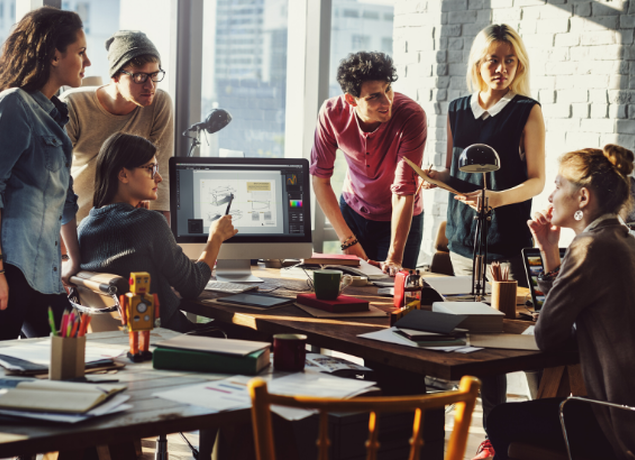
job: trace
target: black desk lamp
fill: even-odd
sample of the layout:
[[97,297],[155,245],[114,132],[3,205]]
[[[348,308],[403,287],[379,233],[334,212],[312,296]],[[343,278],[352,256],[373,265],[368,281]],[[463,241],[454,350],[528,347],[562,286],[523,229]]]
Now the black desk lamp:
[[[188,157],[190,157],[194,149],[200,145],[200,132],[205,131],[212,134],[221,130],[231,122],[232,118],[231,114],[224,109],[217,108],[211,111],[208,115],[205,121],[193,124],[181,135],[192,139],[192,143],[188,152]],[[194,136],[190,134],[194,132]]]
[[483,181],[482,192],[478,214],[475,218],[477,224],[474,242],[472,282],[472,294],[480,299],[485,293],[487,254],[487,236],[491,220],[492,209],[488,206],[488,200],[486,197],[486,173],[496,171],[500,168],[500,159],[498,154],[491,146],[484,144],[472,144],[464,149],[459,158],[458,165],[460,171],[468,173],[483,173]]

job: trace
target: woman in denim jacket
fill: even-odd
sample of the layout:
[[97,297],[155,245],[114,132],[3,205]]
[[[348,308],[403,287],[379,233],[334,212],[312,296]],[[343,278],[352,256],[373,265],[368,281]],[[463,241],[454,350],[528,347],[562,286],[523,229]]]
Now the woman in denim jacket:
[[[76,87],[81,85],[85,67],[91,65],[86,53],[86,40],[79,16],[72,12],[44,7],[30,12],[17,24],[4,44],[0,58],[0,188],[1,255],[0,260],[0,339],[17,339],[21,329],[29,337],[47,335],[50,331],[47,319],[47,308],[52,307],[58,323],[63,309],[69,306],[62,282],[79,269],[79,259],[75,218],[77,207],[70,174],[72,146],[64,128],[68,118],[66,106],[54,96],[63,85]],[[62,268],[60,248],[60,233],[71,258]]]

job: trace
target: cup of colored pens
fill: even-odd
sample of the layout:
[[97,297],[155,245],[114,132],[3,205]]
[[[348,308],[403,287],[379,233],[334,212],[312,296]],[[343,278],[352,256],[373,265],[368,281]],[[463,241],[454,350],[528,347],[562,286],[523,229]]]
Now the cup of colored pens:
[[51,327],[51,362],[49,372],[49,379],[54,380],[65,380],[83,376],[84,374],[86,337],[85,337],[91,316],[87,314],[74,311],[69,312],[65,311],[63,315],[59,331],[56,329],[52,311],[49,307],[49,323]]

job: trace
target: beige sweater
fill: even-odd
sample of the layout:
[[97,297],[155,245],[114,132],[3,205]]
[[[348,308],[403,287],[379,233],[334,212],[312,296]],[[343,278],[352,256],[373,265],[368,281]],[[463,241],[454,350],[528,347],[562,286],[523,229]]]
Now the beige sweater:
[[74,182],[74,190],[78,197],[79,210],[77,214],[77,223],[87,216],[92,206],[94,189],[96,158],[103,142],[112,134],[119,131],[141,136],[153,142],[158,147],[157,156],[160,173],[163,179],[158,191],[158,199],[150,204],[150,208],[159,211],[169,211],[169,180],[168,161],[174,150],[174,128],[172,102],[168,93],[160,89],[157,90],[153,104],[147,107],[137,107],[131,113],[124,115],[114,115],[105,110],[98,100],[96,94],[97,87],[81,87],[65,92],[60,99],[68,104],[70,121],[65,127],[73,145],[73,161],[71,171]]

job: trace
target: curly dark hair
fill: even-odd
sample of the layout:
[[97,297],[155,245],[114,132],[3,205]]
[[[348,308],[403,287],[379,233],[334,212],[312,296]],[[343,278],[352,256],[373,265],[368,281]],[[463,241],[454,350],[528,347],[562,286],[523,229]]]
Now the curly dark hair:
[[392,58],[386,54],[381,52],[372,52],[360,51],[360,52],[349,54],[345,59],[341,60],[337,73],[337,80],[340,85],[343,92],[348,93],[355,97],[360,97],[362,83],[368,81],[384,81],[392,83],[398,79]]
[[82,28],[82,21],[76,13],[51,7],[41,7],[26,14],[14,27],[2,48],[2,53],[0,57],[0,91],[14,87],[18,87],[30,92],[41,89],[47,82],[50,76],[51,63],[57,50],[62,53],[66,52],[67,47],[78,39],[77,34]]

